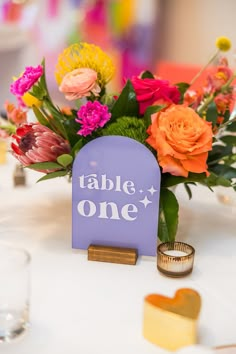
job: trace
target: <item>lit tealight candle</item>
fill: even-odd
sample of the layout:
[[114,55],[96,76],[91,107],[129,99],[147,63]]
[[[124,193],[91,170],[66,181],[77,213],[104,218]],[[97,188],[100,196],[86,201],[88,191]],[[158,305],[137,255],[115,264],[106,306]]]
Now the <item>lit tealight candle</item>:
[[185,243],[181,242],[167,242],[159,245],[157,251],[157,267],[159,271],[168,276],[175,277],[181,277],[186,275],[192,272],[195,251],[193,247]]

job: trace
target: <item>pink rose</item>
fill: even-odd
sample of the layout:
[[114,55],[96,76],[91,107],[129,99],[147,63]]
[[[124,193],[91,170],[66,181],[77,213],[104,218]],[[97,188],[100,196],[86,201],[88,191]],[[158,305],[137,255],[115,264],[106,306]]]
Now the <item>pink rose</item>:
[[97,79],[97,72],[91,69],[87,68],[80,68],[72,71],[65,75],[58,89],[65,94],[65,98],[71,101],[72,100],[80,99],[80,98],[91,95],[91,93],[97,97],[101,90],[99,86],[96,81]]
[[155,103],[156,104],[160,103],[161,104],[166,103],[170,104],[173,103],[178,104],[180,99],[180,93],[176,86],[171,86],[168,81],[164,80],[156,79],[152,79],[148,78],[142,79],[138,77],[133,77],[131,80],[133,86],[136,94],[137,100],[139,103],[139,108],[140,114],[144,114],[146,109],[151,105]]

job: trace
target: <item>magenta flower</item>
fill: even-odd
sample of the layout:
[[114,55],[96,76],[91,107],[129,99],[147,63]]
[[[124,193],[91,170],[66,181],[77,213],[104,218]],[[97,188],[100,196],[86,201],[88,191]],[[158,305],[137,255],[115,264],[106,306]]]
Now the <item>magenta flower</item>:
[[31,89],[31,88],[38,80],[43,74],[43,68],[40,64],[36,67],[26,67],[25,71],[22,76],[12,83],[10,87],[10,92],[16,96],[22,96]]
[[165,80],[145,78],[144,79],[137,77],[132,77],[131,82],[135,91],[137,100],[139,104],[139,110],[141,115],[143,115],[148,107],[152,105],[163,105],[161,104],[169,105],[173,103],[178,104],[180,99],[181,94],[176,86],[170,85],[169,81]]
[[[16,133],[11,137],[16,140],[10,145],[13,151],[13,155],[19,160],[22,165],[26,166],[30,165],[34,163],[43,162],[55,162],[58,156],[69,153],[70,151],[70,147],[68,143],[61,137],[45,126],[41,125],[37,123],[32,123],[30,124],[24,124],[17,128]],[[47,171],[41,171],[44,172],[49,172]]]
[[92,132],[100,127],[103,127],[111,117],[111,113],[109,113],[108,108],[106,105],[102,105],[101,103],[97,101],[93,102],[90,101],[83,105],[77,113],[78,119],[76,119],[76,122],[80,123],[82,127],[81,128],[78,132],[77,134],[85,136],[90,135]]

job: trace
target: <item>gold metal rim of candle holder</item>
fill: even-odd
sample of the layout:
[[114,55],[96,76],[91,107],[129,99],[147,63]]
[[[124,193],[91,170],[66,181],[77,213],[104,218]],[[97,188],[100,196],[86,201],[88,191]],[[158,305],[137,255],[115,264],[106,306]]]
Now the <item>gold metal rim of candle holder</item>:
[[[193,269],[195,250],[192,246],[186,243],[182,242],[166,242],[160,244],[157,248],[157,269],[162,273],[167,276],[176,278],[179,277],[183,277],[191,273]],[[173,255],[169,255],[165,254],[165,251],[180,251],[186,253],[186,255],[180,256]]]

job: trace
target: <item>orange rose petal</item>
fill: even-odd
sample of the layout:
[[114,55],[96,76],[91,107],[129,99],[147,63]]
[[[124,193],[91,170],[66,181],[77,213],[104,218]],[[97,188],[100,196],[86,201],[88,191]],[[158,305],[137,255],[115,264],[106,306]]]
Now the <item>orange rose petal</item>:
[[208,155],[208,153],[203,153],[198,155],[192,156],[188,159],[181,161],[182,164],[185,169],[191,172],[200,173],[207,172],[207,166],[206,162]]
[[168,172],[172,175],[179,176],[188,177],[188,171],[175,159],[170,156],[162,156],[158,158],[158,161],[160,165],[163,169],[163,173],[167,173]]
[[149,136],[146,140],[147,143],[156,150],[156,141],[154,137],[153,136],[152,134],[151,136]]

